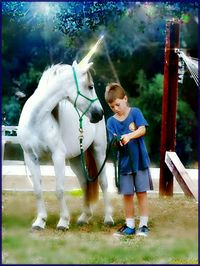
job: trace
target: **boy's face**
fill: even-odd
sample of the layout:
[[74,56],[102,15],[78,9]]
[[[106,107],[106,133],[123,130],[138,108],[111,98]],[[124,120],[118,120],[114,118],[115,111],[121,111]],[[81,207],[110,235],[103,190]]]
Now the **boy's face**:
[[128,108],[127,102],[128,100],[126,95],[123,99],[121,99],[117,98],[116,100],[111,103],[108,103],[109,106],[113,112],[119,116],[121,116],[126,112],[127,106]]

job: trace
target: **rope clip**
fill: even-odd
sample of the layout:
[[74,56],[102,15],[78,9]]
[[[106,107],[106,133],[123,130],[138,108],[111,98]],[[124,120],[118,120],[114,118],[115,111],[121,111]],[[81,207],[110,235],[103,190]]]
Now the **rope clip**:
[[84,138],[83,133],[83,129],[81,128],[79,128],[80,136],[79,134],[79,139],[83,140],[82,139]]

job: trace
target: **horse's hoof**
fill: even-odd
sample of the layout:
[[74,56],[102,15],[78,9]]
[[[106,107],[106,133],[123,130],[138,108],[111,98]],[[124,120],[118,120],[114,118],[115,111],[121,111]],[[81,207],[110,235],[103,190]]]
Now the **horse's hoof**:
[[32,229],[37,230],[43,230],[45,228],[46,224],[46,218],[44,218],[38,217],[32,225]]
[[82,213],[80,217],[79,217],[77,221],[77,225],[82,226],[88,224],[89,224],[89,222],[92,217],[92,215],[88,215],[84,213]]
[[40,231],[45,229],[37,225],[36,226],[32,226],[32,230],[36,231]]
[[78,227],[79,226],[83,226],[89,223],[85,221],[80,221],[82,220],[78,221],[77,222]]
[[57,230],[61,231],[65,231],[69,229],[69,218],[60,218],[60,219],[56,227]]
[[70,228],[62,226],[58,226],[55,228],[59,231],[63,231],[63,232],[68,230]]
[[109,226],[113,226],[114,225],[114,221],[104,221],[104,225]]
[[114,224],[114,219],[113,221],[112,217],[107,218],[109,217],[105,218],[104,221],[104,225],[111,226],[115,225]]

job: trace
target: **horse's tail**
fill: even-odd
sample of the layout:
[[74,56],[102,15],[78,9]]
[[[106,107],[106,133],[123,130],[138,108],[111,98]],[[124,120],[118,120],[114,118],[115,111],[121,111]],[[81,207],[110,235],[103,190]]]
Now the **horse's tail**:
[[[99,189],[98,178],[96,178],[95,181],[89,182],[89,181],[87,182],[86,197],[86,201],[91,202],[89,203],[94,203],[98,200],[99,196]],[[94,156],[92,152],[92,148],[90,146],[85,153],[86,160],[86,164],[88,171],[89,176],[92,177],[96,177],[98,173],[98,172]]]

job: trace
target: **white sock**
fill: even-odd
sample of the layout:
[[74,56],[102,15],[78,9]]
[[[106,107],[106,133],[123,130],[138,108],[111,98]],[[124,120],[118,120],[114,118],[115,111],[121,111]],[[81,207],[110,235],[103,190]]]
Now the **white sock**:
[[126,218],[126,224],[128,227],[133,229],[135,226],[135,219],[133,218]]
[[148,220],[148,216],[140,216],[139,228],[143,226],[147,226]]

